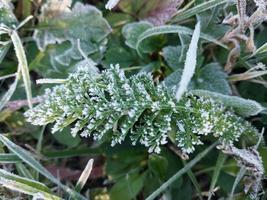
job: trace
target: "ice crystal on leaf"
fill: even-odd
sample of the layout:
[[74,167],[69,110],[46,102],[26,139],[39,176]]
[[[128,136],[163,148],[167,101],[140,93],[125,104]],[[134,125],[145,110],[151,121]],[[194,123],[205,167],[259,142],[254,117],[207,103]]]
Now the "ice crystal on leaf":
[[210,134],[219,139],[222,144],[233,144],[233,142],[238,140],[241,134],[255,134],[256,130],[246,121],[239,117],[233,112],[222,105],[209,98],[204,98],[188,93],[184,94],[179,102],[175,97],[175,91],[171,91],[163,84],[159,84],[155,85],[150,74],[141,73],[127,78],[122,70],[116,65],[98,75],[93,75],[88,71],[79,71],[69,75],[67,82],[46,91],[43,102],[25,113],[27,120],[35,125],[44,125],[50,123],[55,123],[52,130],[53,133],[60,131],[65,127],[70,125],[73,127],[70,132],[74,135],[79,134],[83,137],[88,137],[92,136],[95,140],[100,140],[106,135],[111,137],[111,145],[121,144],[128,136],[134,145],[138,142],[148,148],[148,152],[160,153],[160,146],[167,143],[168,138],[172,141],[186,153],[191,153],[195,150],[195,146],[203,144],[203,139],[206,135]]

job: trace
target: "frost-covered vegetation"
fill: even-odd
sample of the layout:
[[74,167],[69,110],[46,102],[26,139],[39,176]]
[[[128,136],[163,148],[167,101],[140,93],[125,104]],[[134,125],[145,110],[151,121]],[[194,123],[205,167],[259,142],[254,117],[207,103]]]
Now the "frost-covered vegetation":
[[267,95],[266,69],[267,57],[267,2],[263,0],[113,0],[106,1],[96,0],[88,1],[74,0],[0,0],[0,76],[1,88],[0,111],[0,199],[92,199],[129,200],[176,199],[266,199],[265,175],[267,167],[267,152],[265,135]]

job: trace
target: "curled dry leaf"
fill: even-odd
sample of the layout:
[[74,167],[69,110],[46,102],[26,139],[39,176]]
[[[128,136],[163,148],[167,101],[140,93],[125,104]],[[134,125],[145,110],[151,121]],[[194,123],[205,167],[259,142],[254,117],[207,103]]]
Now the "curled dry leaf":
[[[235,15],[229,18],[229,17],[223,22],[230,25],[234,27],[226,33],[222,39],[223,42],[227,43],[232,44],[232,49],[229,54],[228,57],[227,62],[225,66],[225,70],[229,73],[231,72],[234,65],[235,65],[236,61],[240,54],[241,49],[240,47],[240,43],[245,40],[246,46],[246,50],[249,52],[255,52],[256,48],[254,42],[254,29],[263,22],[267,20],[267,12],[266,5],[267,7],[267,2],[263,0],[254,0],[255,3],[257,8],[253,14],[249,16],[247,16],[246,11],[246,1],[242,0],[237,0],[238,17]],[[249,30],[249,35],[248,37],[245,33],[248,28]],[[239,19],[236,24],[236,22],[237,17]]]
[[225,146],[227,147],[223,147],[222,151],[227,154],[233,156],[237,161],[240,166],[244,166],[249,173],[250,173],[244,180],[245,184],[245,188],[244,189],[245,193],[249,193],[249,196],[253,199],[258,199],[258,194],[262,187],[261,182],[262,179],[264,175],[264,170],[262,158],[260,157],[259,153],[256,149],[256,148],[243,149],[239,149],[233,146]]

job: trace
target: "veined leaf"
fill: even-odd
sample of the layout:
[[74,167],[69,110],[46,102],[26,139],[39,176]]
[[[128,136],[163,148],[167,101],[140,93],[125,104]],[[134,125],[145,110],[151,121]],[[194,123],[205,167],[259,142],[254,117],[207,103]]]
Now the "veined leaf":
[[192,90],[191,92],[196,95],[206,97],[213,98],[214,100],[224,104],[224,105],[232,108],[239,114],[245,117],[257,115],[258,114],[264,110],[264,108],[262,105],[255,101],[238,97],[236,96],[231,96],[225,95],[218,93],[212,92],[205,90]]
[[80,47],[85,54],[88,55],[100,50],[99,49],[100,44],[112,30],[108,23],[103,17],[101,11],[95,7],[90,5],[85,5],[79,2],[75,3],[72,9],[66,8],[67,9],[57,10],[62,6],[53,6],[54,4],[59,5],[61,1],[53,0],[44,5],[40,17],[39,28],[36,29],[34,33],[34,38],[36,42],[39,49],[43,51],[49,44],[60,44],[64,42],[69,42],[70,46],[66,48],[55,57],[56,61],[63,65],[69,65],[72,59],[78,60],[83,58],[79,50],[78,43],[80,43]]
[[[139,54],[141,55],[142,49],[142,44],[144,40],[153,36],[164,34],[175,33],[183,34],[188,35],[192,35],[194,31],[186,27],[177,25],[164,25],[166,26],[161,26],[149,28],[138,37],[138,40],[136,44],[136,48]],[[206,34],[200,33],[200,38],[207,40],[207,41],[212,42],[223,47],[227,49],[227,47],[223,44],[214,38]]]

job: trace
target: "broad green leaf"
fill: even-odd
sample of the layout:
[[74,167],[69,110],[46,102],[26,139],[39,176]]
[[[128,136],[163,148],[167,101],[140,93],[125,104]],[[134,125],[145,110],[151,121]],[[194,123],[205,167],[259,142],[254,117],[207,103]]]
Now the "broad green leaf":
[[161,179],[159,180],[164,180],[168,167],[168,161],[165,157],[158,155],[149,155],[148,162],[148,166],[151,171],[157,176]]
[[22,160],[34,169],[44,176],[57,185],[72,197],[78,199],[84,200],[87,198],[85,198],[68,187],[64,185],[56,178],[46,169],[37,161],[34,158],[31,154],[22,148],[11,141],[6,137],[2,134],[0,134],[0,141],[11,151],[15,154]]
[[70,46],[67,48],[65,48],[61,54],[57,54],[55,59],[59,62],[64,65],[69,65],[72,59],[78,60],[83,58],[81,54],[78,47],[78,40],[80,40],[80,46],[83,52],[88,55],[100,50],[100,44],[107,36],[111,31],[111,29],[108,23],[103,17],[101,11],[95,7],[90,5],[85,5],[79,2],[76,2],[71,10],[66,6],[66,8],[59,11],[57,5],[61,1],[50,1],[49,4],[45,4],[42,11],[41,15],[41,19],[38,28],[34,33],[34,37],[40,50],[44,50],[49,44],[54,44],[58,43],[69,42]]
[[138,37],[144,32],[150,28],[154,27],[153,26],[151,23],[144,21],[140,21],[142,22],[137,22],[129,23],[124,26],[122,30],[122,33],[126,41],[125,42],[128,46],[135,49],[136,48],[136,44],[138,40]]
[[176,88],[181,79],[182,73],[182,68],[179,68],[171,74],[165,78],[164,83],[167,87],[172,88]]
[[121,68],[125,68],[129,67],[137,62],[138,62],[137,59],[136,53],[134,54],[131,49],[130,51],[128,48],[124,48],[119,45],[115,46],[112,46],[108,48],[105,54],[104,64],[105,64],[108,69],[110,65],[116,63],[121,63],[119,64],[123,67]]
[[60,200],[61,198],[54,195],[51,192],[45,185],[39,182],[25,178],[15,175],[2,169],[0,169],[0,185],[5,187],[11,190],[17,191],[26,194],[33,196],[37,195],[41,195],[42,198],[46,200]]
[[246,99],[240,98],[242,97],[224,95],[219,93],[212,92],[205,90],[192,90],[191,92],[196,95],[200,96],[207,97],[211,98],[225,105],[225,106],[233,108],[235,111],[237,113],[245,117],[257,115],[258,114],[264,110],[264,106],[263,108],[262,105],[257,102],[252,100]]
[[200,34],[200,22],[198,22],[195,28],[187,53],[184,67],[180,83],[179,84],[177,87],[176,97],[178,101],[179,101],[186,90],[195,72],[195,70],[197,62],[197,54],[198,42]]
[[183,53],[182,51],[182,47],[180,46],[168,46],[164,48],[163,49],[163,56],[168,65],[174,70],[175,70],[181,67],[181,63],[179,58],[181,57]]
[[111,189],[110,194],[110,200],[119,200],[117,199],[130,200],[135,199],[137,195],[141,190],[144,184],[144,181],[147,175],[146,173],[141,174],[141,175],[137,173],[128,173],[130,174],[126,174],[126,176],[118,181]]
[[[144,47],[142,47],[145,40],[153,36],[161,35],[163,34],[176,33],[188,35],[192,35],[194,31],[189,28],[183,26],[173,25],[164,25],[166,26],[162,26],[154,27],[150,28],[145,31],[140,35],[139,36],[135,47],[140,55],[141,55],[142,49]],[[212,42],[223,47],[227,49],[227,47],[223,44],[214,38],[206,34],[200,33],[200,38],[204,39],[210,42]]]
[[216,92],[228,95],[231,94],[231,89],[227,79],[227,74],[222,71],[222,67],[218,64],[220,63],[211,63],[206,65],[198,71],[194,80],[194,88],[199,89],[207,90],[209,91]]
[[205,11],[215,7],[226,3],[230,1],[228,0],[209,0],[211,1],[206,1],[193,7],[193,8],[183,11],[178,14],[172,20],[173,23],[181,21],[189,18],[197,14]]
[[53,136],[58,143],[65,145],[70,148],[78,146],[81,141],[80,137],[79,136],[75,137],[71,137],[73,136],[70,134],[71,131],[69,127],[66,127],[63,131],[59,133],[53,134]]
[[146,200],[153,200],[159,195],[167,189],[175,180],[179,178],[184,174],[190,169],[204,157],[217,145],[217,143],[213,143],[213,144],[200,153],[193,159],[189,162],[181,169],[168,180],[164,183],[148,197],[147,196]]
[[0,2],[0,24],[4,24],[9,26],[14,25],[16,25],[18,22],[15,16],[12,11],[12,6],[13,6],[10,0],[3,0],[1,1]]

